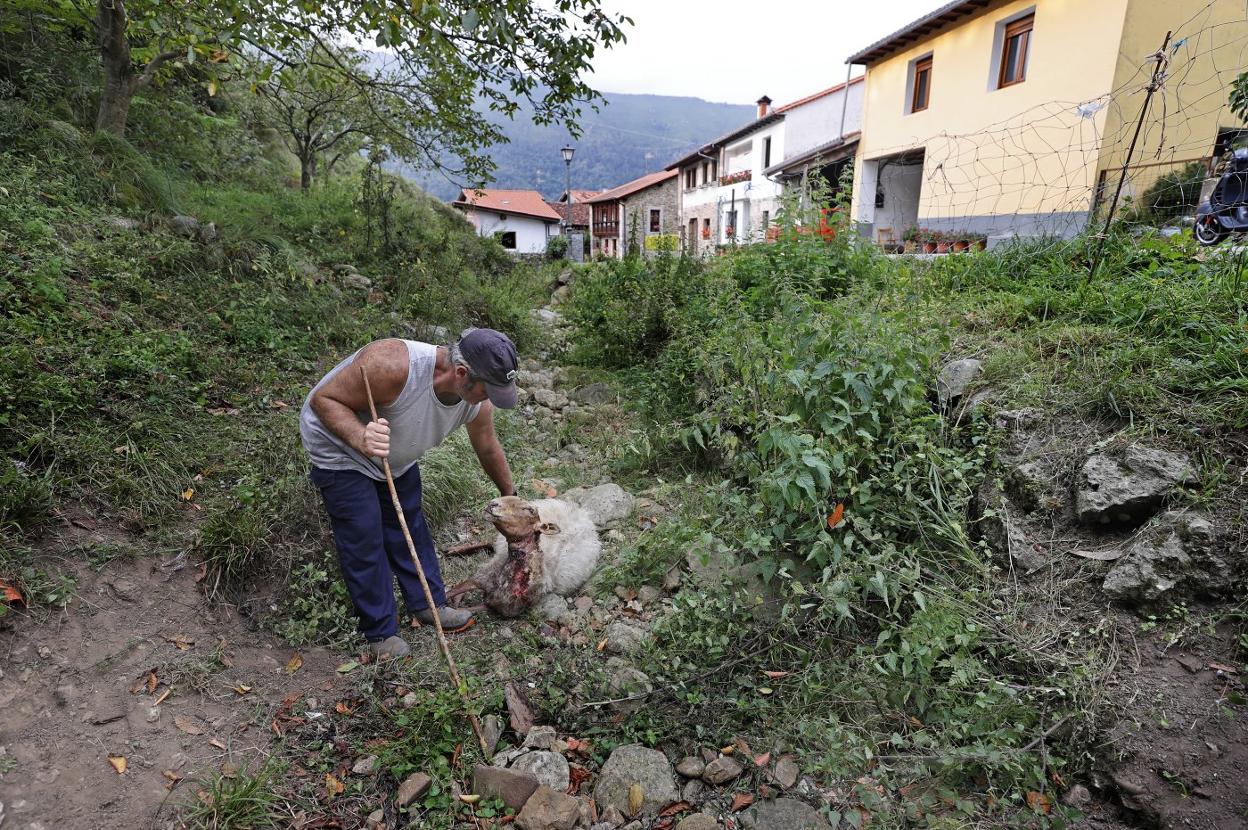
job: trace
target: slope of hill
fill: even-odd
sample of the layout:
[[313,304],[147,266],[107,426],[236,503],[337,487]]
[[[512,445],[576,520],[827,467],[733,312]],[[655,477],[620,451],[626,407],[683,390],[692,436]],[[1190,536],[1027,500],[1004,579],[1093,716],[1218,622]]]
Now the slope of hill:
[[[689,97],[607,93],[608,104],[584,115],[582,137],[572,140],[562,126],[540,126],[532,123],[529,107],[522,110],[513,122],[502,121],[510,143],[496,146],[492,155],[497,166],[495,187],[536,189],[549,198],[556,198],[564,189],[565,169],[559,150],[570,142],[577,150],[571,169],[573,187],[604,190],[660,168],[704,142],[747,122],[754,114],[754,106],[715,103]],[[436,197],[448,200],[458,194],[459,185],[436,173],[396,164],[394,168]]]

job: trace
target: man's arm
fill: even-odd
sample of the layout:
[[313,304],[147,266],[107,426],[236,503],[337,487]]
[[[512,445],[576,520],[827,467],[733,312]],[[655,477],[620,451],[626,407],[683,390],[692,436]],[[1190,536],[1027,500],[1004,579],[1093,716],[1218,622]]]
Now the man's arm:
[[466,427],[470,441],[483,469],[496,485],[501,495],[511,495],[516,492],[513,482],[511,472],[502,447],[497,436],[494,423],[493,408],[489,401],[484,401],[475,419],[468,422]]
[[409,365],[407,347],[401,340],[389,339],[374,342],[363,348],[353,362],[316,393],[311,400],[311,407],[322,423],[332,432],[356,450],[366,455],[383,458],[389,455],[389,427],[385,418],[362,425],[355,413],[369,411],[368,396],[360,367],[367,372],[374,400],[377,406],[389,405],[396,400],[407,380]]

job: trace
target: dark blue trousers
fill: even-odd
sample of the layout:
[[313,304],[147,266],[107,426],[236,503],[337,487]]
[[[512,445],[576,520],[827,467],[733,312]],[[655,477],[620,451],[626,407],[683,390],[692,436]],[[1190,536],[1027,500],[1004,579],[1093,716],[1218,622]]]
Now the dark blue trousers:
[[[310,478],[320,491],[330,520],[345,583],[360,621],[360,630],[368,640],[375,640],[396,634],[398,629],[393,584],[396,575],[407,609],[414,612],[428,607],[392,503],[387,484],[351,470],[329,470],[313,467]],[[432,538],[421,506],[422,492],[419,466],[415,466],[394,481],[408,527],[436,605],[441,607],[446,602],[443,584]]]

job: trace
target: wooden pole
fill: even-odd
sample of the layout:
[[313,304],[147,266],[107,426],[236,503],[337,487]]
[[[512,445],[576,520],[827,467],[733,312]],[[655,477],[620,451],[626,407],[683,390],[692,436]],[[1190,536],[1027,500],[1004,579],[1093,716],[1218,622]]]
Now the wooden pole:
[[1153,95],[1162,84],[1165,66],[1167,62],[1165,54],[1173,32],[1167,31],[1161,47],[1154,55],[1155,65],[1153,73],[1147,88],[1146,97],[1142,106],[1132,139],[1127,153],[1113,198],[1109,206],[1097,253],[1085,284],[1094,279],[1101,263],[1109,231],[1137,143]]
[[[461,699],[464,709],[484,756],[488,760],[490,753],[480,722],[472,708],[466,686],[461,679],[447,641],[434,600],[407,524],[387,458],[382,458],[382,464],[394,508],[432,617],[437,638],[448,667],[449,674]],[[379,420],[366,370],[360,367],[367,394],[371,416],[374,421]]]

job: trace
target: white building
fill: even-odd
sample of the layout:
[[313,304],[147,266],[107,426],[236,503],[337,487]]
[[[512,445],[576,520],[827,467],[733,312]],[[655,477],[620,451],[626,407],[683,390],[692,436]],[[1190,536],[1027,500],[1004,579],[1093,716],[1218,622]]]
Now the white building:
[[861,129],[865,76],[858,76],[845,82],[793,102],[777,109],[784,117],[785,151],[781,160],[763,170],[765,176],[783,181],[786,187],[805,186],[813,173],[817,174],[834,190],[843,170],[852,165]]
[[546,203],[540,193],[530,190],[473,189],[466,187],[451,205],[462,210],[481,236],[496,238],[503,247],[518,254],[541,254],[545,252],[549,237],[559,234],[560,215]]
[[711,251],[717,246],[761,239],[774,218],[782,185],[763,176],[763,170],[784,156],[784,114],[772,108],[770,98],[759,98],[756,120],[716,139],[665,168],[679,171],[680,212],[687,250],[697,254]]

